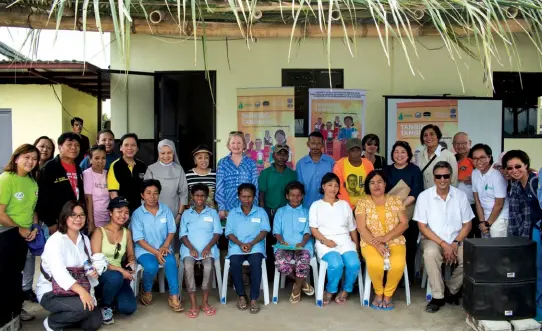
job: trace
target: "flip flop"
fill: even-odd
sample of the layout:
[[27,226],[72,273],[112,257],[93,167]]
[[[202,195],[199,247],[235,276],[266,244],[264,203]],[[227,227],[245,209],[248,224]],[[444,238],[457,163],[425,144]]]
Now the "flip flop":
[[[374,309],[375,310],[382,310],[382,301],[372,301],[374,302],[370,304],[370,308]],[[376,302],[376,305],[373,303]]]
[[385,311],[389,311],[394,310],[394,305],[393,301],[388,301],[390,302],[384,301],[382,301],[383,306],[379,309]]
[[204,307],[203,304],[200,308],[205,314],[207,316],[214,316],[216,313],[216,309],[209,305],[210,306]]
[[289,302],[293,304],[301,302],[300,301],[301,297],[301,293],[300,293],[296,295],[292,292],[289,299]]
[[314,295],[315,291],[314,287],[307,283],[305,283],[305,286],[301,289],[307,296],[311,296]]
[[323,306],[325,306],[329,305],[333,297],[333,294],[325,292],[323,298]]
[[199,314],[199,308],[197,309],[190,309],[186,312],[186,316],[189,318],[197,318]]
[[335,297],[335,301],[337,304],[341,304],[341,305],[346,303],[348,297],[348,293],[344,292],[338,293],[340,294]]

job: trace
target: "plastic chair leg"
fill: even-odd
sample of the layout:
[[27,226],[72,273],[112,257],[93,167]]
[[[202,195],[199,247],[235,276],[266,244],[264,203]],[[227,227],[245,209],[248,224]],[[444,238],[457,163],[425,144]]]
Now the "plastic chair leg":
[[404,277],[405,289],[406,303],[408,307],[411,303],[410,289],[408,273],[407,265],[405,263],[404,273]]
[[263,289],[264,297],[264,305],[268,305],[270,301],[269,300],[269,285],[267,275],[266,261],[264,258],[262,261],[262,275],[261,288]]
[[316,294],[316,305],[319,307],[323,307],[323,296],[325,285],[324,286],[328,263],[320,259],[320,264],[318,280],[318,284]]
[[365,272],[365,277],[363,301],[363,306],[369,306],[371,290],[371,287],[372,283],[369,274],[367,266]]
[[214,267],[216,278],[217,279],[213,278],[213,288],[217,288],[218,290],[219,301],[220,299],[221,301],[221,291],[222,285],[221,266],[220,261],[219,259],[215,259],[214,262]]
[[365,290],[364,284],[363,275],[361,267],[360,266],[360,270],[358,273],[358,287],[360,299],[360,303],[363,307],[363,298],[362,294],[364,294],[364,288]]
[[280,279],[281,279],[280,282],[282,285],[282,276],[278,269],[278,268],[275,267],[274,279],[273,286],[273,295],[272,299],[273,303],[277,304],[278,302],[279,280]]
[[313,283],[315,290],[315,301],[317,305],[317,301],[316,299],[318,292],[318,285],[319,279],[318,266],[316,257],[312,257],[310,263],[312,271],[313,279]]
[[227,302],[227,289],[228,277],[230,265],[230,261],[229,259],[225,259],[225,262],[223,274],[222,285],[221,298],[221,302],[222,304],[226,304]]

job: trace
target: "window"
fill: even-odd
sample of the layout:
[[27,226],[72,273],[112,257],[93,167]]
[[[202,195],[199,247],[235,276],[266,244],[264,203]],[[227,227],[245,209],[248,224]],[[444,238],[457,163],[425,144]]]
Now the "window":
[[523,138],[542,137],[537,132],[537,119],[538,113],[537,104],[538,96],[542,96],[542,91],[539,87],[539,83],[542,79],[542,74],[538,73],[497,72],[493,72],[494,88],[494,97],[503,100],[503,132],[503,138]]
[[[295,87],[295,137],[305,137],[309,135],[308,121],[309,117],[309,88],[330,88],[330,72],[326,69],[282,69],[282,86],[285,87],[291,86]],[[331,88],[338,89],[344,88],[344,71],[341,69],[331,69]]]

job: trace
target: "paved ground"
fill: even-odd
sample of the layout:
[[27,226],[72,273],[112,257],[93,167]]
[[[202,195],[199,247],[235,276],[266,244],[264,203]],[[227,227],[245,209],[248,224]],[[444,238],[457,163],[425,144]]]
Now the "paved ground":
[[[205,317],[202,311],[197,319],[188,319],[184,313],[174,313],[168,308],[166,295],[155,293],[153,305],[146,307],[139,305],[138,310],[132,317],[115,316],[115,324],[101,327],[105,331],[128,330],[470,330],[465,321],[465,315],[461,307],[444,306],[436,315],[424,312],[425,304],[424,291],[417,285],[412,287],[412,304],[407,307],[404,298],[404,289],[399,289],[395,299],[396,309],[388,312],[374,310],[370,308],[359,306],[359,296],[351,295],[345,305],[338,305],[333,302],[328,307],[320,308],[315,306],[314,297],[303,297],[300,303],[293,305],[288,302],[289,289],[281,290],[279,297],[279,304],[262,305],[262,310],[257,315],[239,311],[235,305],[236,298],[233,289],[229,290],[228,297],[229,301],[227,305],[220,305],[216,292],[211,298],[211,304],[217,308],[217,314],[212,317]],[[38,304],[24,304],[37,316],[36,320],[24,323],[21,330],[43,330],[42,323],[47,314]]]

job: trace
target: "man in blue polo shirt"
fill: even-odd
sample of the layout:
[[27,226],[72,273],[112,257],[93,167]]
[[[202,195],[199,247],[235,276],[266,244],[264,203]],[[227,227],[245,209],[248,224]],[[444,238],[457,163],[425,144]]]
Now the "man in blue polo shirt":
[[305,196],[303,202],[303,206],[309,209],[312,203],[322,198],[322,194],[320,194],[321,181],[323,176],[328,172],[332,172],[335,162],[330,156],[323,154],[324,138],[321,132],[313,132],[309,135],[307,145],[310,150],[308,155],[300,159],[296,167],[296,171],[298,179],[305,187]]

